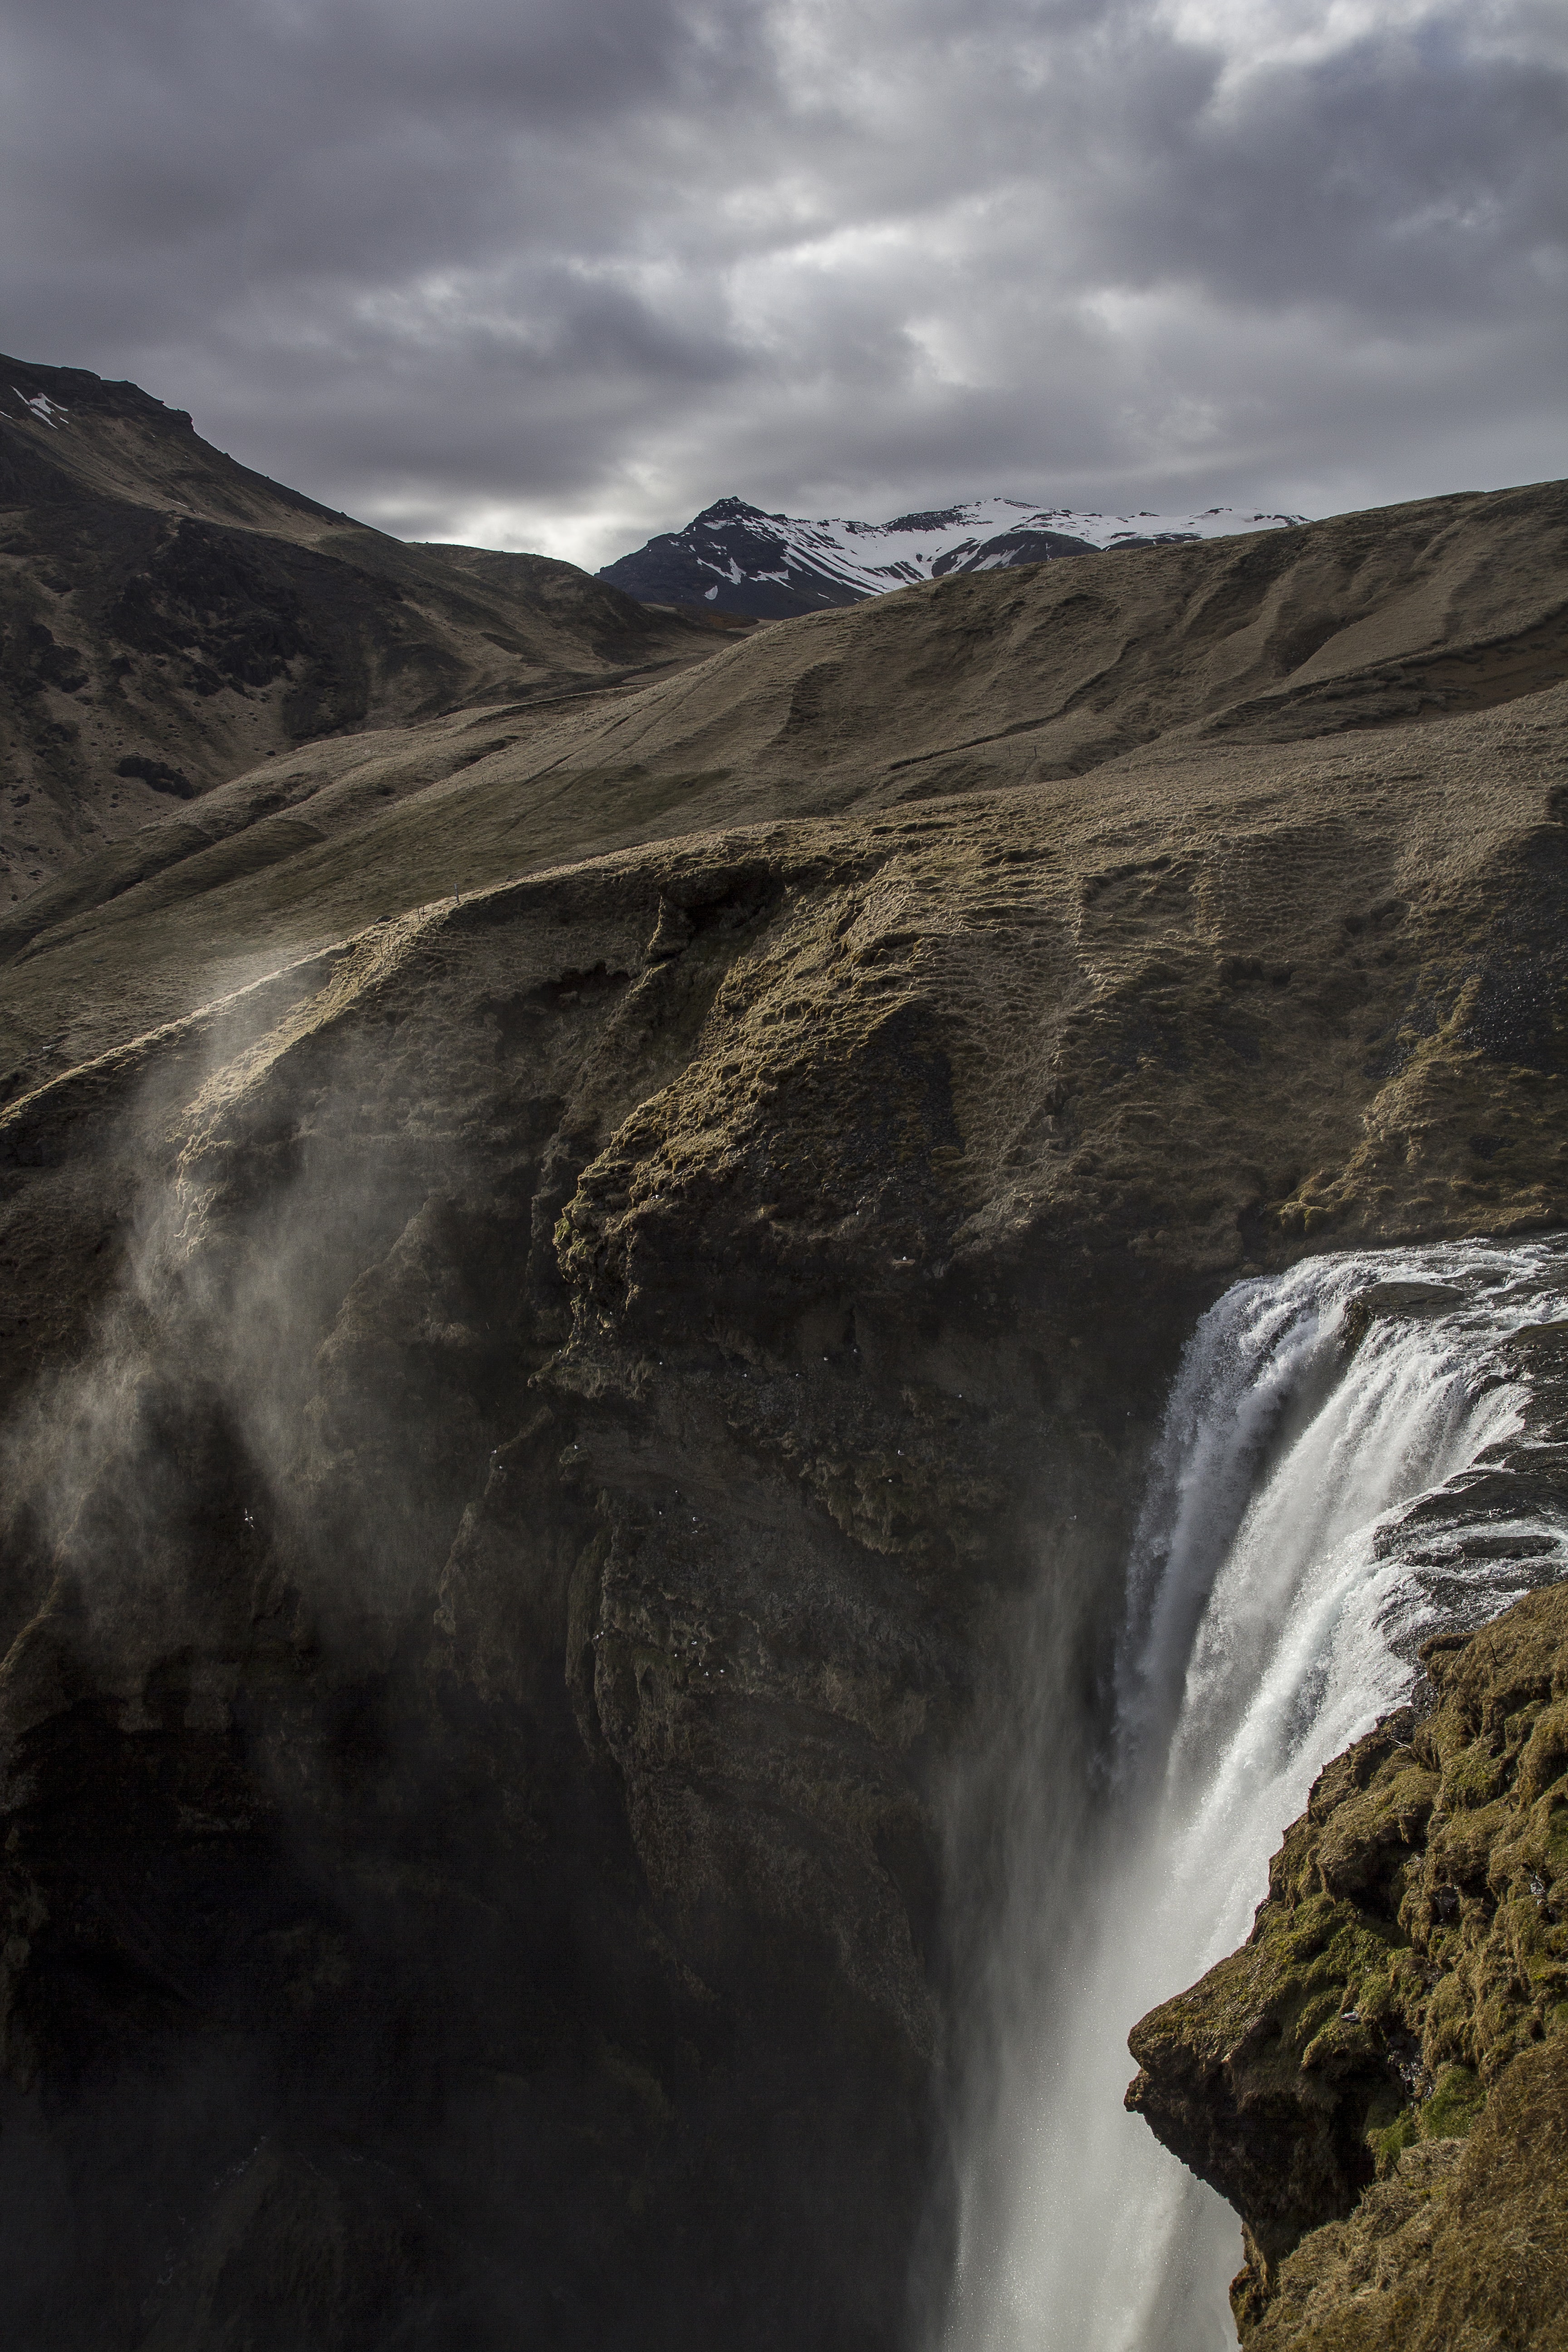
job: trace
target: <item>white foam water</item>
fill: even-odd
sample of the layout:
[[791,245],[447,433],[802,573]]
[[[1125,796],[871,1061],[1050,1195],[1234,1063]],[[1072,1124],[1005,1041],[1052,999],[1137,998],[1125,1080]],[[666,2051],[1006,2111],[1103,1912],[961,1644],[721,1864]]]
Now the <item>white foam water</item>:
[[[1480,1244],[1314,1258],[1281,1276],[1239,1283],[1200,1322],[1169,1402],[1129,1563],[1110,1733],[1095,1743],[1052,1675],[1062,1645],[1063,1600],[1044,1580],[1023,1738],[1007,1797],[1009,1889],[996,1934],[973,1987],[974,2041],[959,2137],[959,2237],[955,2287],[937,2336],[943,2352],[1215,2352],[1235,2342],[1226,2287],[1241,2257],[1237,2217],[1122,2109],[1131,2025],[1243,1940],[1280,1837],[1324,1763],[1409,1694],[1416,1644],[1462,1585],[1469,1617],[1492,1613],[1551,1569],[1563,1530],[1538,1519],[1473,1560],[1456,1549],[1437,1580],[1394,1529],[1416,1499],[1462,1476],[1502,1440],[1518,1440],[1524,1396],[1498,1346],[1511,1329],[1568,1311],[1568,1245],[1550,1239],[1505,1249]],[[1344,1316],[1358,1293],[1389,1281],[1443,1286],[1455,1295],[1374,1317],[1349,1353]]]

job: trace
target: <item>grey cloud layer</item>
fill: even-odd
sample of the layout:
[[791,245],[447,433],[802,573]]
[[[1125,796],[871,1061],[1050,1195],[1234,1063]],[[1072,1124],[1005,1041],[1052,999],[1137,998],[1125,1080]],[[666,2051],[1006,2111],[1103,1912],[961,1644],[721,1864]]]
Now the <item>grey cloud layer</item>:
[[1560,472],[1568,282],[1568,42],[1557,7],[1530,0],[58,0],[47,16],[28,4],[9,20],[0,67],[1,281],[9,348],[138,378],[248,461],[410,534],[541,545],[597,562],[731,489],[800,510],[871,511],[994,488],[1080,502],[1255,499],[1313,509]]

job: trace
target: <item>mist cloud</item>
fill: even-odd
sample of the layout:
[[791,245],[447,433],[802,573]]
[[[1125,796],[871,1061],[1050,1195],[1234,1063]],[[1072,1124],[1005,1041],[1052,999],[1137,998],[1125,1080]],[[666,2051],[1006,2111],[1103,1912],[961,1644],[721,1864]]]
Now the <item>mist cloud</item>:
[[731,490],[794,511],[872,514],[990,489],[1072,503],[1294,505],[1309,511],[1562,473],[1562,383],[1568,378],[1568,29],[1542,0],[249,0],[215,11],[188,0],[61,0],[47,14],[12,4],[0,105],[6,346],[143,382],[245,460],[401,533],[540,547],[597,563]]

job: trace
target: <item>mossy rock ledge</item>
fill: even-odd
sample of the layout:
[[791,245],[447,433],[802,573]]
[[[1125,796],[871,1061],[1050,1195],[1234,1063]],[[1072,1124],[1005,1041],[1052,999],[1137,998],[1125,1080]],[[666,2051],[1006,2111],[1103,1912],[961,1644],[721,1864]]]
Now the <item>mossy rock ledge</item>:
[[1269,1889],[1246,1946],[1136,2025],[1129,2042],[1141,2069],[1126,2097],[1169,2148],[1232,2202],[1243,2219],[1246,2262],[1231,2290],[1237,2327],[1250,2352],[1408,2352],[1568,2345],[1568,2220],[1561,2192],[1568,2132],[1568,1590],[1530,1593],[1479,1633],[1440,1637],[1422,1654],[1436,1706],[1423,1720],[1405,1708],[1328,1766],[1270,1866]]

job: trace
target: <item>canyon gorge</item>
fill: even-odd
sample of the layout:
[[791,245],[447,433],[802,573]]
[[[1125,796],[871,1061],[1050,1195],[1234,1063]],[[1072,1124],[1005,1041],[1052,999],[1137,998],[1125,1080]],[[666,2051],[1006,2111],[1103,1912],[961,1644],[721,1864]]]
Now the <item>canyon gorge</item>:
[[[1563,2295],[1568,1639],[1556,1565],[1567,1520],[1568,487],[1467,494],[1260,533],[960,574],[761,628],[641,604],[562,565],[384,543],[234,467],[135,389],[20,365],[0,432],[9,483],[0,719],[16,791],[50,794],[52,849],[0,916],[0,1401],[4,1412],[0,2218],[15,2342],[153,2352],[814,2345],[858,2352],[1141,2352],[1559,2342]],[[110,750],[166,775],[121,813]]]

